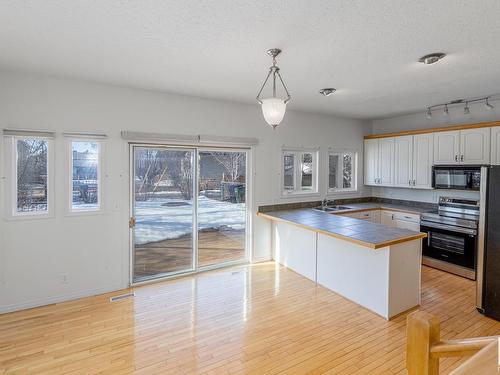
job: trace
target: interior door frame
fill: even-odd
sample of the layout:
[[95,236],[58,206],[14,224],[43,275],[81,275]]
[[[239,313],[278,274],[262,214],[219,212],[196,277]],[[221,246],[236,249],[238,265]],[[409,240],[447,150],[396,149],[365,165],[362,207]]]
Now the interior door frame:
[[[158,282],[215,269],[250,263],[252,259],[253,239],[253,222],[252,218],[253,198],[253,156],[254,158],[253,146],[233,146],[223,145],[175,144],[159,142],[149,143],[131,141],[128,143],[129,163],[129,188],[128,197],[129,205],[127,223],[129,250],[129,286],[135,286]],[[135,161],[134,148],[139,148],[146,147],[185,150],[192,150],[194,159],[193,166],[193,199],[194,203],[193,216],[193,262],[194,268],[189,270],[160,274],[160,277],[153,277],[134,282],[134,242],[133,231],[129,226],[129,218],[133,217],[134,212],[134,196],[135,188],[134,184],[135,170]],[[246,200],[245,213],[246,217],[245,250],[245,258],[241,260],[232,261],[205,266],[200,268],[198,265],[198,200],[199,188],[198,184],[199,176],[199,152],[207,150],[219,151],[224,150],[246,153]]]

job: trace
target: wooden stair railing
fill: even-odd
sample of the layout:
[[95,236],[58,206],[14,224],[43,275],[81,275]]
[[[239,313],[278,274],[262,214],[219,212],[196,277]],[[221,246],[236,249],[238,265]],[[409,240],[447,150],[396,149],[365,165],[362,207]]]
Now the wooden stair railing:
[[408,315],[407,322],[407,343],[406,364],[409,375],[439,375],[439,359],[446,357],[456,357],[473,356],[450,374],[454,375],[477,374],[485,375],[490,374],[500,374],[498,371],[498,336],[466,339],[450,340],[440,340],[440,322],[435,316],[423,311],[417,311]]

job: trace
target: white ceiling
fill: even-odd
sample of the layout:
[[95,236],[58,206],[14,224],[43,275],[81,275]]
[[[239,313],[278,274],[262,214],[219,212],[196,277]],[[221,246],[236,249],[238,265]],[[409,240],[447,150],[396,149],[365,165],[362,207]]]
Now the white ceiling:
[[[279,47],[284,51],[277,61],[292,96],[289,108],[363,118],[374,118],[418,111],[429,105],[460,98],[499,93],[500,86],[500,0],[494,0],[257,0],[177,0],[94,1],[60,0],[1,0],[0,5],[0,68],[41,72],[190,95],[253,103],[271,60],[265,52],[268,48]],[[417,63],[418,57],[438,50],[449,55],[437,64],[427,66]],[[324,98],[317,93],[320,87],[338,87],[338,93]]]

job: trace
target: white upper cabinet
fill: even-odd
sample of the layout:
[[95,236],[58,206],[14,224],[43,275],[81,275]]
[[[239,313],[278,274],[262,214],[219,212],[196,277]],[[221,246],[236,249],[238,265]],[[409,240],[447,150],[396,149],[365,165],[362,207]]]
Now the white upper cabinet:
[[378,139],[369,139],[364,141],[364,185],[374,185],[378,184],[378,171],[379,149],[379,144]]
[[491,130],[491,159],[490,161],[492,165],[500,165],[500,127],[492,127]]
[[364,147],[364,185],[387,186],[393,186],[394,182],[394,138],[382,138],[378,139],[371,139],[365,140]]
[[403,136],[401,137],[396,137],[394,142],[395,148],[395,160],[394,165],[395,171],[394,186],[399,187],[408,187],[412,185],[413,175],[412,177],[413,169],[413,136]]
[[434,133],[434,164],[459,164],[460,149],[460,131],[450,131],[448,132],[440,132]]
[[490,164],[490,127],[484,128],[460,130],[460,164]]
[[412,187],[424,189],[432,189],[432,169],[434,157],[433,158],[434,150],[433,144],[434,142],[434,134],[422,134],[413,136],[413,176],[412,174],[413,182]]
[[484,128],[469,129],[445,132],[436,132],[434,135],[434,164],[490,164],[490,128],[486,127]]
[[379,141],[379,185],[386,186],[394,186],[394,138],[381,138]]

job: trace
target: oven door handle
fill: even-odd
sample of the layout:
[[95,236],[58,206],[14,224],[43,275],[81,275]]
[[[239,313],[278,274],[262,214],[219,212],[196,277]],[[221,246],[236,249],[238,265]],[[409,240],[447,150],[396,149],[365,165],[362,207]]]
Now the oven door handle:
[[477,231],[478,230],[461,227],[452,226],[430,222],[426,222],[422,221],[420,225],[429,228],[443,229],[451,232],[468,234],[476,236],[477,235]]

